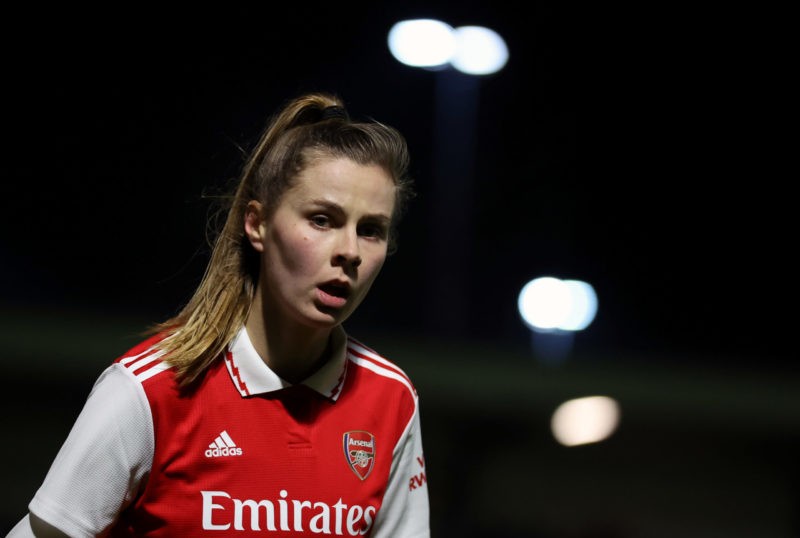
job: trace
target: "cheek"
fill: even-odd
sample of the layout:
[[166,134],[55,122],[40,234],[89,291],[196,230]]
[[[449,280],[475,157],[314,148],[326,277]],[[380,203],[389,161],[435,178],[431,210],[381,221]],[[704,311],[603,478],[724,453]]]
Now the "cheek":
[[285,241],[281,242],[280,255],[286,268],[296,274],[313,274],[326,259],[323,245],[318,238],[314,238],[306,234],[297,234],[291,237],[287,237]]
[[364,279],[371,282],[377,277],[381,270],[386,258],[385,254],[381,256],[377,256],[363,264],[360,268],[362,275]]

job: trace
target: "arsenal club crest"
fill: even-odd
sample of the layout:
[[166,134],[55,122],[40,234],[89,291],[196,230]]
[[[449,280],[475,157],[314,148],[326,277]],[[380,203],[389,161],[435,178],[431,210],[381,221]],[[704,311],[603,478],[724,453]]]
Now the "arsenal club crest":
[[375,444],[374,437],[371,433],[364,431],[350,431],[343,434],[343,447],[346,460],[349,466],[358,477],[362,480],[366,479],[373,467],[375,454]]

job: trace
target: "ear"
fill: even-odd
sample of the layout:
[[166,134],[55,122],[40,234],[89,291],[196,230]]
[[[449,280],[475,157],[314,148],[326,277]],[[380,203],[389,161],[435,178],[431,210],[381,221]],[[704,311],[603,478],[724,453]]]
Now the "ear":
[[263,215],[263,207],[261,203],[252,199],[248,204],[245,210],[244,221],[244,231],[250,243],[257,252],[264,252],[264,245],[265,223]]

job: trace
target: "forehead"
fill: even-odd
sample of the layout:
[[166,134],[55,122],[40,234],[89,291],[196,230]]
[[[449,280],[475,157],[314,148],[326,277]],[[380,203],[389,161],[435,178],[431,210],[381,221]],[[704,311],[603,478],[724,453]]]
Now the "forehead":
[[373,164],[362,165],[344,157],[325,157],[315,159],[297,176],[292,187],[286,194],[296,202],[328,201],[346,208],[358,209],[375,213],[380,213],[390,216],[394,210],[396,187],[391,176],[383,167]]

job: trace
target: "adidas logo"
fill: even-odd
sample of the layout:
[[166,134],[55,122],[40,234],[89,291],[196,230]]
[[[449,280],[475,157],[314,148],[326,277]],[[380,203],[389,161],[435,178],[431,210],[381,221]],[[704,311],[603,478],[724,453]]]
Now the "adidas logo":
[[242,449],[238,448],[227,432],[228,431],[222,431],[218,437],[213,442],[209,444],[209,448],[205,452],[205,456],[209,458],[227,456],[240,456],[244,453]]

